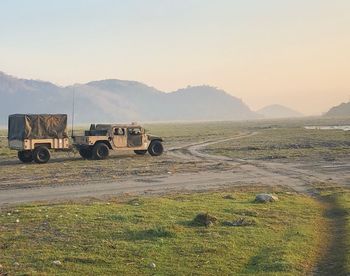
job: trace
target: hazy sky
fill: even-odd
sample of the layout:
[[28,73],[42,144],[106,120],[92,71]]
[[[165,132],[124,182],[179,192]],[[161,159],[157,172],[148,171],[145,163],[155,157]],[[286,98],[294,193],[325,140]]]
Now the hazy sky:
[[254,110],[270,103],[284,104],[307,114],[316,114],[325,111],[331,106],[350,99],[350,0],[55,0],[0,0],[0,71],[20,77],[47,80],[63,85],[100,79],[113,78],[137,80],[165,91],[171,91],[190,85],[207,84],[219,87],[242,99]]

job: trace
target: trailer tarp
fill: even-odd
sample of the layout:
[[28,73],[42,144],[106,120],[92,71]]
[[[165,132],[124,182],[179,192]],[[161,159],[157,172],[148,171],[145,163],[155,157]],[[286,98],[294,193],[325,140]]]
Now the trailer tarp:
[[15,114],[9,116],[8,127],[8,136],[9,140],[37,139],[56,138],[67,138],[67,114]]

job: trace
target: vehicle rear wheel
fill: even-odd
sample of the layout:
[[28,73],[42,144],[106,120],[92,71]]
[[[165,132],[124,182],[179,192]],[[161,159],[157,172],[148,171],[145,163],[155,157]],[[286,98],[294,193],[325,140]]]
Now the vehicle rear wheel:
[[103,143],[98,143],[93,147],[92,154],[93,159],[98,160],[104,159],[108,157],[109,153],[109,149],[107,145]]
[[84,147],[84,148],[79,149],[79,152],[80,156],[84,159],[91,159],[92,157],[92,149],[88,147]]
[[155,156],[159,156],[163,153],[164,149],[162,143],[160,141],[156,140],[157,141],[152,141],[150,145],[149,144],[148,152],[151,154],[149,155]]
[[28,150],[23,150],[25,151],[18,151],[18,157],[21,162],[25,163],[29,163],[33,161],[33,155],[32,151]]
[[36,147],[33,153],[33,158],[36,163],[41,164],[47,163],[50,159],[50,152],[48,148],[43,146]]
[[147,152],[147,150],[135,150],[134,152],[138,155],[145,155]]

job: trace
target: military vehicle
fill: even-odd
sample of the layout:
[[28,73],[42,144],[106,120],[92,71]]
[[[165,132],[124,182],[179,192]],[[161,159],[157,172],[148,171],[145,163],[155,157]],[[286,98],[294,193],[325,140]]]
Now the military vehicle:
[[136,123],[131,124],[92,124],[89,130],[86,130],[83,136],[73,136],[73,144],[79,151],[82,158],[87,159],[93,159],[98,160],[107,158],[110,150],[130,150],[135,152],[136,154],[141,155],[148,153],[153,156],[158,156],[162,154],[164,149],[162,143],[162,138],[150,135],[145,133],[145,129]]
[[29,163],[33,161],[37,163],[45,163],[49,161],[51,155],[50,150],[70,150],[70,145],[67,133],[67,114],[14,114],[9,116],[8,125],[8,138],[9,148],[18,151],[18,156],[19,160],[25,163]]

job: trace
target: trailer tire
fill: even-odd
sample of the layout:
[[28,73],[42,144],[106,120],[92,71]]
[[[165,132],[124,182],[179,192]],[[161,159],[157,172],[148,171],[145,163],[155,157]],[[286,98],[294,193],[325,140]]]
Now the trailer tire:
[[84,159],[91,159],[92,157],[92,149],[89,147],[83,147],[85,148],[80,148],[79,151],[80,156]]
[[102,142],[100,142],[95,144],[92,150],[92,155],[93,159],[98,160],[106,159],[107,158],[109,154],[109,150],[108,146],[104,143]]
[[48,148],[44,146],[40,146],[36,148],[35,149],[33,153],[33,158],[36,163],[41,164],[47,163],[50,159],[50,152]]
[[25,151],[18,151],[18,157],[21,162],[25,163],[29,163],[33,161],[33,155],[32,151],[28,150],[23,150]]
[[138,155],[145,155],[147,152],[147,150],[134,150],[134,152]]
[[157,140],[153,140],[155,141],[152,141],[148,148],[148,151],[150,155],[155,156],[159,156],[163,153],[164,149],[163,145],[162,145],[161,141]]

